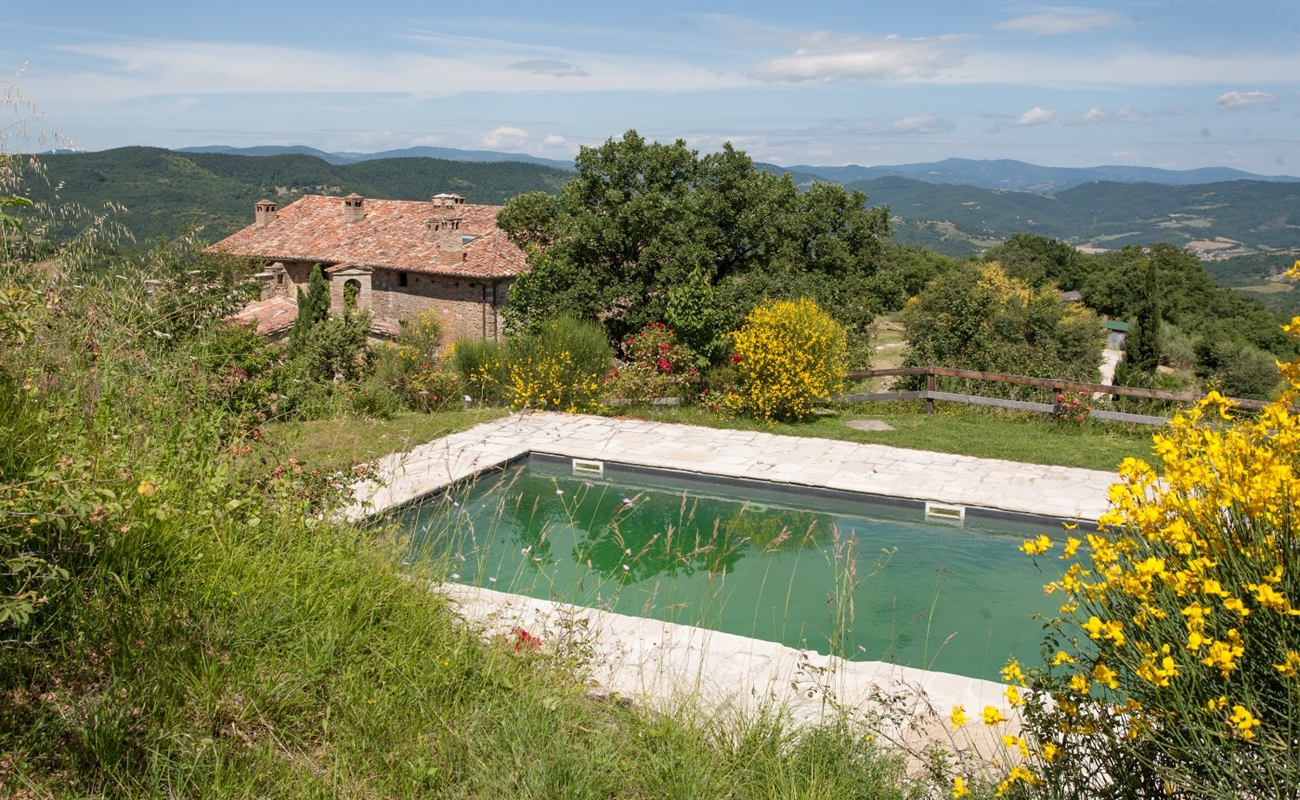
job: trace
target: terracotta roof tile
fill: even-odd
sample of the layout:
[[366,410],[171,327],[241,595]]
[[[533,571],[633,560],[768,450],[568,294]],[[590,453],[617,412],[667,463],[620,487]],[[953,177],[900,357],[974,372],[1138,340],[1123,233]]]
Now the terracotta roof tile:
[[342,197],[308,195],[277,211],[277,217],[264,225],[251,225],[213,245],[211,249],[272,260],[290,260],[387,268],[426,273],[481,277],[512,277],[526,268],[524,253],[494,225],[500,206],[465,204],[456,206],[463,234],[478,237],[463,245],[464,261],[441,265],[439,245],[427,238],[425,224],[432,215],[433,203],[365,198],[363,219],[350,225],[345,222]]
[[225,318],[238,325],[247,325],[256,321],[258,334],[267,335],[291,327],[296,319],[298,308],[294,301],[286,297],[277,296],[264,300],[254,301],[235,313]]

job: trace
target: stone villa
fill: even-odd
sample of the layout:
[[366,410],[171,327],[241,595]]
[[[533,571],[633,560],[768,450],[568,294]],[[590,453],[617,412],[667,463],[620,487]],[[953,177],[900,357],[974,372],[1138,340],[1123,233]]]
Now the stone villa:
[[467,204],[458,194],[438,194],[428,202],[368,199],[353,193],[345,197],[307,195],[281,209],[271,200],[255,203],[255,223],[213,245],[212,249],[260,259],[267,266],[256,276],[262,283],[261,298],[231,317],[238,323],[256,322],[259,332],[272,337],[285,335],[297,317],[297,288],[305,289],[311,270],[319,263],[330,283],[332,315],[343,312],[346,296],[354,295],[357,308],[370,311],[375,336],[394,337],[402,320],[432,309],[441,316],[446,341],[464,337],[494,339],[501,335],[500,312],[512,282],[525,267],[525,256],[495,224],[499,206]]

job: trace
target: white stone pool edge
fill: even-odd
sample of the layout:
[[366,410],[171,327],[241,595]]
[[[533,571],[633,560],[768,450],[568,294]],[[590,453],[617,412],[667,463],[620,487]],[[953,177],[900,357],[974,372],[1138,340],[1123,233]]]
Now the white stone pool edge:
[[[353,486],[357,502],[346,512],[355,521],[397,506],[533,452],[576,458],[836,489],[1063,518],[1096,520],[1105,509],[1115,473],[1038,465],[845,442],[625,419],[537,412],[512,415],[379,460],[377,467],[383,481]],[[1011,717],[1003,686],[995,682],[877,662],[849,661],[751,638],[462,585],[445,584],[439,587],[457,605],[460,615],[497,637],[519,628],[552,643],[580,644],[590,656],[591,678],[603,692],[664,709],[689,702],[706,711],[751,712],[762,706],[780,708],[798,722],[812,722],[839,708],[877,708],[881,694],[911,698],[898,701],[917,728],[906,739],[920,738],[945,744],[947,715],[955,704],[974,712],[991,705]],[[976,736],[950,742],[949,749],[998,752],[998,742],[978,730]]]

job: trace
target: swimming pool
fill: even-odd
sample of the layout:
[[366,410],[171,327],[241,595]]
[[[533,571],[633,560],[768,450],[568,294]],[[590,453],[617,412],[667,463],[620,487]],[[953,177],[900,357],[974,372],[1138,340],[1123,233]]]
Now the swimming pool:
[[601,464],[577,472],[570,460],[536,455],[458,491],[412,506],[398,515],[418,555],[445,564],[449,580],[729,632],[816,650],[993,680],[1009,656],[1035,661],[1043,626],[1031,616],[1056,610],[1043,590],[1044,577],[1018,548],[1024,538],[1045,533],[1055,538],[1061,528],[1050,521],[966,519],[964,525],[931,522],[911,502]]

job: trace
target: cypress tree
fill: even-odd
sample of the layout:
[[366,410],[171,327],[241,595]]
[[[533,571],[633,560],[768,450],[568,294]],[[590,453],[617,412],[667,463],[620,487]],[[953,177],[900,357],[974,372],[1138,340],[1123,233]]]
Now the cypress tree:
[[1128,372],[1154,372],[1159,362],[1160,349],[1159,338],[1160,317],[1161,313],[1157,288],[1157,266],[1154,258],[1148,257],[1142,277],[1142,287],[1139,293],[1134,315],[1134,322],[1126,341],[1126,353],[1125,360],[1129,363]]
[[314,326],[328,318],[330,302],[329,285],[319,264],[310,273],[306,294],[300,287],[297,291],[297,299],[298,313],[290,334],[290,347],[297,347],[301,345],[308,333]]

